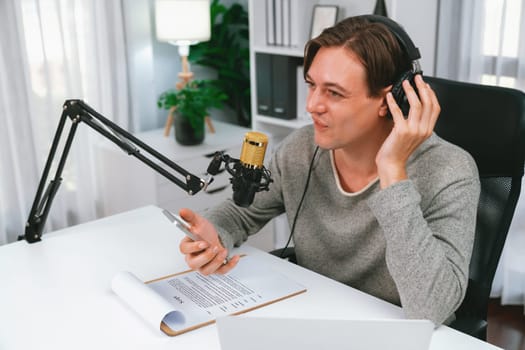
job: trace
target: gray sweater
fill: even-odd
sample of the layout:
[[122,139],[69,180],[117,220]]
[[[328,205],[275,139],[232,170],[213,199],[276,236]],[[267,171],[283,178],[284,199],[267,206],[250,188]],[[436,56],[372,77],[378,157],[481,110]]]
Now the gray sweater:
[[[314,162],[309,186],[298,217],[293,238],[298,261],[300,265],[402,307],[407,318],[431,319],[437,326],[450,318],[463,299],[467,287],[469,263],[473,244],[477,204],[480,190],[477,168],[469,154],[434,134],[419,147],[410,158],[407,165],[408,179],[381,190],[378,179],[357,193],[345,193],[339,186],[330,151],[320,149]],[[307,126],[293,133],[285,139],[272,158],[270,167],[274,181],[270,186],[270,191],[256,194],[254,202],[249,208],[239,208],[230,200],[204,214],[216,227],[227,248],[242,244],[248,236],[257,232],[272,218],[285,212],[291,225],[304,189],[310,163],[315,150],[312,126]]]

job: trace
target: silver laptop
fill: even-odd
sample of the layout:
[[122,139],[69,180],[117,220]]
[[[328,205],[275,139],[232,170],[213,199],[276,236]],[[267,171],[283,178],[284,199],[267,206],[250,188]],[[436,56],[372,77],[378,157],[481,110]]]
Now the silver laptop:
[[217,319],[217,329],[222,350],[263,350],[299,349],[304,350],[335,349],[368,350],[424,350],[428,350],[434,327],[433,322],[426,320],[382,320],[342,320],[320,319],[303,319],[264,317],[256,317],[245,315],[221,317]]

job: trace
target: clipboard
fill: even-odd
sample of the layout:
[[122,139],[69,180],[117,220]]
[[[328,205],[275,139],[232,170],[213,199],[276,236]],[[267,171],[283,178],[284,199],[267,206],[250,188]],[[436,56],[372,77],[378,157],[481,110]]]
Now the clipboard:
[[224,276],[216,274],[205,276],[194,270],[188,270],[144,282],[129,272],[124,272],[115,276],[112,282],[112,289],[124,302],[149,324],[154,328],[170,336],[176,336],[214,323],[218,317],[242,314],[298,295],[305,292],[306,288],[283,274],[270,268],[254,256],[244,256],[233,270]]

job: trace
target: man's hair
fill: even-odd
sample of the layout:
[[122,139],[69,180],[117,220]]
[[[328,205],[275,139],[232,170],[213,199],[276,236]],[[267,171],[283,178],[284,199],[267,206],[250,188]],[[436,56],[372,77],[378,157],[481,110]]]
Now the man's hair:
[[350,17],[341,21],[332,27],[327,28],[317,37],[306,42],[304,60],[304,74],[305,78],[317,52],[322,47],[343,47],[353,52],[359,58],[365,69],[369,96],[378,97],[384,87],[392,84],[405,72],[410,70],[412,63],[393,33],[383,23],[371,22],[367,18],[358,17]]

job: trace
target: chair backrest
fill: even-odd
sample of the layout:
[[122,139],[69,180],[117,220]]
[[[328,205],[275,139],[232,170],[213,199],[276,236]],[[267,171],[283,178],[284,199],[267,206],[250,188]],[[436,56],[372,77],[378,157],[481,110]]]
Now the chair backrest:
[[525,142],[525,93],[519,90],[459,82],[433,77],[425,77],[438,96],[442,111],[434,131],[444,139],[461,147],[470,153],[477,164],[481,181],[481,192],[478,209],[475,241],[470,265],[469,282],[465,299],[456,313],[456,317],[487,319],[487,310],[491,287],[508,231],[520,193],[522,176],[524,172]]

